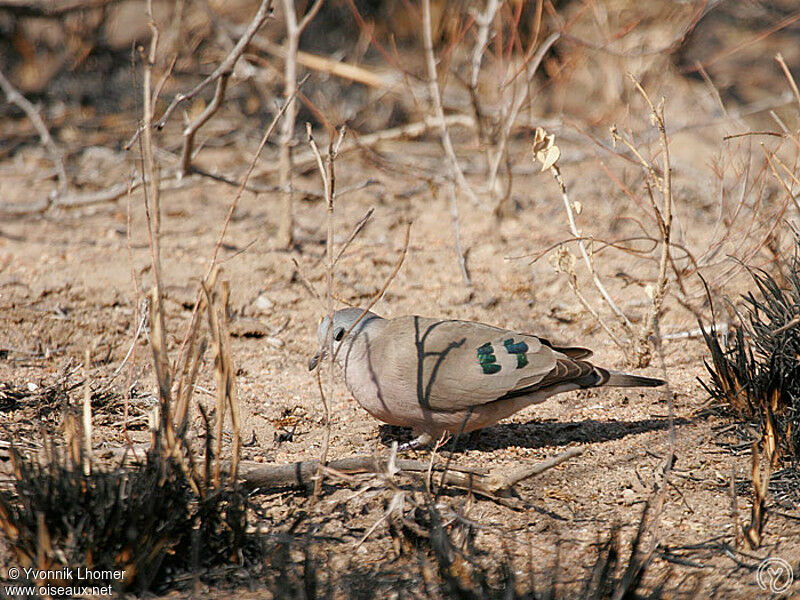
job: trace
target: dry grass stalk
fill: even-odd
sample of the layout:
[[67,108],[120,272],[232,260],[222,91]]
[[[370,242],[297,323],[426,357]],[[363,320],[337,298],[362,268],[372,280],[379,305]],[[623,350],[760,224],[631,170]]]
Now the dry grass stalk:
[[155,287],[151,291],[150,317],[151,323],[150,343],[153,356],[154,369],[159,391],[159,405],[152,410],[150,428],[152,433],[151,448],[156,451],[160,451],[165,459],[175,459],[185,476],[187,482],[195,493],[200,495],[201,489],[198,483],[199,479],[195,468],[191,449],[186,453],[182,452],[186,437],[177,434],[171,418],[171,409],[168,361],[166,344],[162,342],[165,328],[163,316],[162,300]]
[[[226,376],[226,386],[224,392],[230,409],[233,444],[231,475],[230,483],[234,485],[238,472],[238,467],[241,451],[241,420],[238,399],[235,382],[235,376],[236,370],[234,365],[230,346],[229,310],[229,286],[228,281],[223,281],[222,285],[221,328],[220,327],[222,358],[221,363],[222,369]],[[219,455],[216,460],[221,461]]]
[[[147,0],[147,14],[151,31],[151,38],[148,52],[144,59],[142,122],[142,135],[140,139],[140,148],[143,160],[144,200],[152,265],[155,283],[152,290],[151,307],[151,343],[154,355],[154,364],[162,406],[168,409],[172,378],[167,354],[166,331],[164,325],[160,237],[161,239],[161,213],[159,176],[154,156],[152,134],[153,106],[157,99],[152,93],[152,68],[155,63],[159,37],[159,32],[153,16],[152,7],[152,0]],[[167,409],[162,415],[170,415]]]
[[83,473],[87,477],[91,475],[92,465],[92,419],[90,378],[88,372],[91,359],[91,354],[88,348],[85,353],[84,366],[84,378],[85,376],[82,410],[82,419],[83,441],[84,446],[82,456]]
[[[317,160],[317,165],[323,184],[324,193],[326,201],[327,228],[326,245],[326,306],[329,319],[333,323],[334,306],[333,273],[338,256],[334,257],[334,219],[335,197],[335,160],[344,140],[346,128],[342,127],[335,142],[331,134],[328,150],[327,167],[323,162],[319,149],[313,137],[310,122],[306,126],[309,145]],[[314,493],[314,498],[318,497],[321,491],[322,479],[322,469],[327,463],[331,431],[331,424],[329,402],[333,399],[334,381],[334,360],[329,361],[328,378],[329,399],[325,396],[318,373],[317,378],[325,414],[325,434],[319,462],[320,472],[315,484]],[[334,357],[332,327],[329,327],[327,342],[330,356]],[[366,222],[366,217],[355,229],[347,243],[351,241]]]
[[189,351],[187,357],[190,359],[185,361],[178,382],[178,386],[176,396],[176,404],[173,416],[176,429],[180,434],[184,431],[189,422],[187,418],[189,412],[190,402],[196,379],[198,374],[201,361],[207,347],[207,339],[204,337],[200,338],[199,342],[196,342],[197,334],[193,333],[190,337]]
[[773,175],[778,181],[786,194],[786,197],[792,201],[798,212],[800,212],[800,203],[791,188],[781,176],[774,163],[778,163],[789,176],[795,184],[800,184],[797,178],[776,155],[776,154],[767,150],[762,142],[761,147],[766,157],[768,164]]
[[775,57],[775,59],[779,64],[791,88],[798,103],[798,107],[800,107],[800,91],[795,80],[784,59],[780,51]]
[[298,88],[297,77],[297,56],[301,34],[321,8],[323,0],[316,0],[299,22],[293,0],[283,0],[283,6],[286,29],[286,51],[284,67],[284,94],[287,104],[287,109],[281,123],[279,154],[279,184],[282,190],[281,211],[277,237],[279,245],[287,248],[293,245],[294,222],[292,192],[292,147],[294,142],[297,108],[295,97]]
[[165,326],[163,318],[163,300],[159,295],[155,287],[150,290],[150,344],[153,357],[153,363],[156,381],[159,393],[159,399],[162,411],[159,416],[159,421],[169,416],[169,411],[171,391],[165,332]]
[[216,397],[217,401],[215,419],[215,450],[213,455],[216,459],[214,466],[213,483],[215,488],[219,489],[221,485],[221,463],[223,430],[226,411],[230,408],[232,430],[233,448],[230,472],[231,483],[235,483],[241,448],[240,422],[235,382],[235,371],[230,351],[230,337],[228,325],[229,299],[229,286],[227,281],[222,281],[221,298],[217,303],[217,294],[203,283],[203,290],[206,297],[209,328],[211,332],[217,390]]

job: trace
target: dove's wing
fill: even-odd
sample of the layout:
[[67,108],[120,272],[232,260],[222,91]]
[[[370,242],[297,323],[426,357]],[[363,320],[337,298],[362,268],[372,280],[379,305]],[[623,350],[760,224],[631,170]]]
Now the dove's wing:
[[[392,319],[381,332],[375,348],[380,358],[380,378],[392,386],[414,386],[413,392],[422,407],[438,411],[455,411],[491,402],[501,398],[528,394],[546,387],[597,376],[592,365],[578,359],[590,355],[590,351],[580,348],[555,348],[547,341],[532,335],[518,333],[474,322],[429,319],[415,316]],[[407,398],[412,390],[406,389],[402,395]]]

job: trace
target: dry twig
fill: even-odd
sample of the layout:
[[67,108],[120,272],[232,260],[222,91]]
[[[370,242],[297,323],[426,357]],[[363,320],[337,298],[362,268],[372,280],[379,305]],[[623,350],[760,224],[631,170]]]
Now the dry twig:
[[[623,328],[632,339],[632,325],[627,317],[614,301],[598,276],[584,244],[584,238],[578,229],[575,220],[572,204],[569,199],[566,186],[557,164],[560,153],[560,149],[554,143],[554,136],[547,134],[543,129],[537,128],[533,145],[534,158],[542,163],[542,170],[549,170],[559,186],[561,193],[571,232],[578,245],[583,260],[596,288],[607,304],[618,317]],[[571,275],[571,286],[581,302],[593,315],[618,346],[624,349],[625,345],[614,333],[611,328],[582,295],[578,293],[577,282],[571,261],[561,269]]]
[[232,73],[236,63],[257,31],[271,14],[272,0],[262,0],[256,13],[244,33],[222,62],[217,67],[213,72],[188,93],[177,94],[156,124],[159,129],[163,128],[172,113],[181,103],[194,97],[212,82],[216,81],[224,75]]
[[664,117],[664,99],[655,107],[646,91],[634,77],[630,75],[632,81],[648,105],[659,132],[662,151],[663,169],[661,178],[656,177],[654,168],[648,163],[647,172],[661,192],[662,198],[661,207],[650,194],[651,206],[655,214],[661,238],[662,249],[657,280],[652,292],[652,303],[643,327],[637,341],[637,365],[646,367],[650,361],[651,353],[650,340],[651,336],[660,334],[659,321],[663,308],[663,303],[669,283],[667,271],[670,263],[670,245],[673,216],[673,204],[669,144]]
[[466,260],[464,252],[462,248],[461,239],[459,211],[457,198],[455,192],[455,185],[449,181],[446,185],[451,214],[454,242],[454,247],[456,254],[463,283],[468,289],[473,286],[466,267]]
[[208,105],[202,113],[184,129],[183,134],[184,139],[179,174],[179,178],[188,175],[191,167],[191,163],[195,134],[217,111],[220,107],[224,98],[231,72],[225,72],[220,75],[212,102]]
[[431,26],[431,11],[430,0],[422,0],[422,24],[423,42],[427,68],[429,92],[438,126],[441,142],[446,155],[452,179],[474,205],[486,209],[486,205],[480,200],[466,180],[457,159],[453,145],[446,124],[440,91],[433,45]]
[[[525,81],[518,85],[510,100],[510,109],[505,105],[501,112],[503,118],[500,131],[500,138],[495,147],[491,148],[489,157],[490,163],[488,188],[495,197],[495,203],[494,210],[497,215],[501,213],[503,200],[507,194],[500,194],[497,189],[497,178],[501,162],[508,159],[508,141],[519,114],[529,97],[529,87],[545,55],[560,37],[559,33],[553,33],[541,45],[533,58],[527,61]],[[509,168],[509,177],[512,175]]]
[[50,156],[56,170],[59,183],[58,190],[59,195],[66,193],[69,183],[63,160],[63,154],[52,138],[47,127],[38,111],[11,83],[0,69],[0,86],[5,94],[8,102],[17,105],[27,116],[38,133],[42,143]]
[[281,124],[279,154],[279,182],[282,192],[281,210],[278,231],[278,245],[287,248],[293,246],[294,224],[291,183],[292,161],[292,147],[294,140],[297,109],[295,98],[297,91],[297,56],[301,34],[320,10],[323,0],[316,0],[298,23],[294,0],[283,0],[283,5],[286,28],[286,52],[284,68],[284,96],[287,100],[287,108]]
[[152,12],[152,0],[147,0],[147,14],[151,31],[149,50],[145,58],[143,81],[142,129],[143,134],[140,140],[143,169],[142,179],[148,183],[144,188],[144,203],[148,229],[148,235],[154,279],[154,286],[152,292],[151,309],[157,317],[151,316],[151,343],[153,347],[155,368],[162,407],[166,409],[162,414],[162,419],[167,418],[171,385],[171,375],[167,354],[166,333],[164,323],[160,241],[161,235],[161,215],[159,179],[153,151],[152,132],[153,105],[157,99],[151,94],[152,68],[155,63],[159,34]]
[[[327,265],[326,272],[326,306],[330,324],[333,323],[334,304],[333,299],[333,272],[336,259],[333,251],[334,237],[335,175],[335,160],[344,139],[346,128],[342,127],[335,142],[332,137],[329,142],[327,168],[323,163],[320,153],[312,134],[310,122],[306,126],[309,144],[316,157],[320,175],[322,179],[326,203],[327,225],[326,248]],[[329,399],[325,397],[318,372],[318,383],[325,413],[325,421],[326,425],[324,441],[319,462],[320,470],[314,489],[314,498],[318,497],[321,490],[322,480],[322,469],[326,464],[330,441],[331,429],[330,410],[329,406],[333,396],[334,384],[334,361],[329,362],[328,379]],[[329,356],[333,356],[333,327],[328,327],[327,342],[329,349]],[[359,230],[358,226],[350,239],[354,238]]]

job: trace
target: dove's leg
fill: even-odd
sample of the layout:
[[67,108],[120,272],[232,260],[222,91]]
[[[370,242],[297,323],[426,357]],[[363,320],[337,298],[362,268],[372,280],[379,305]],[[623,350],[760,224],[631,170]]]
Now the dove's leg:
[[402,444],[398,447],[398,451],[402,451],[413,450],[426,447],[430,445],[433,440],[433,438],[430,434],[426,433],[421,433],[420,435],[408,442]]

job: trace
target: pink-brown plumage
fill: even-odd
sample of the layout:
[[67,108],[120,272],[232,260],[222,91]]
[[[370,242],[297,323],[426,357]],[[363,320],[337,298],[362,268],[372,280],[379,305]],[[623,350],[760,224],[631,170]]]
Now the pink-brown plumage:
[[[343,370],[348,388],[360,405],[379,420],[389,424],[413,427],[420,444],[435,439],[445,431],[452,433],[467,432],[491,425],[530,405],[542,402],[554,394],[576,389],[606,385],[651,387],[664,384],[662,380],[612,372],[583,360],[592,354],[584,348],[559,348],[542,338],[474,322],[436,319],[413,316],[385,319],[355,307],[335,312],[332,333],[336,362]],[[325,352],[329,321],[327,317],[321,321],[318,331],[320,350],[308,365],[313,368]]]

